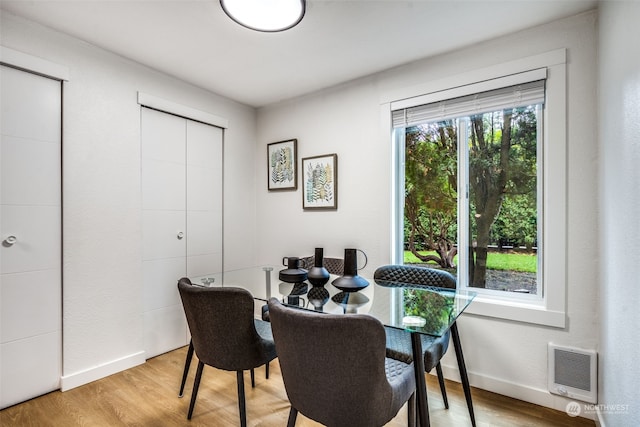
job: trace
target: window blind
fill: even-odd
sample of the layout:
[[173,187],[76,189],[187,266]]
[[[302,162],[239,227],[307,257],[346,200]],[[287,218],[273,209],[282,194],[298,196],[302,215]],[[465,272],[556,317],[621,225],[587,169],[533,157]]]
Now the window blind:
[[407,127],[429,122],[439,121],[487,112],[520,107],[544,103],[545,95],[545,79],[534,81],[454,98],[396,110],[392,111],[393,128]]

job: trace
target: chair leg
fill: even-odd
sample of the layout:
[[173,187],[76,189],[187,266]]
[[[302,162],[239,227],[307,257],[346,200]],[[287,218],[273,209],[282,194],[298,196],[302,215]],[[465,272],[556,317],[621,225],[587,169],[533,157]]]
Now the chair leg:
[[471,421],[472,426],[475,427],[476,425],[472,401],[471,391],[464,359],[460,340],[456,322],[455,321],[451,327],[452,338],[457,359],[463,388]]
[[411,396],[408,401],[407,407],[408,411],[408,427],[416,427],[416,393],[414,392]]
[[[238,399],[239,411],[240,419],[240,423],[241,427],[246,427],[246,414],[245,397],[244,382],[243,371],[237,371],[237,377]],[[250,371],[253,373],[253,370]]]
[[288,419],[287,426],[288,427],[295,427],[296,420],[298,412],[293,406],[291,406]]
[[194,351],[193,343],[194,342],[190,341],[185,362],[185,365],[178,397],[183,397],[183,394],[185,385],[193,355]]
[[251,384],[252,388],[255,388],[255,376],[254,369],[251,369],[250,372]]
[[202,374],[204,366],[203,362],[199,361],[194,382],[191,400],[187,418],[190,420],[194,409],[197,395]]
[[436,369],[439,383],[445,407],[445,409],[449,409],[448,399],[447,397],[445,385],[444,378],[441,365],[439,361],[437,365],[436,364]]

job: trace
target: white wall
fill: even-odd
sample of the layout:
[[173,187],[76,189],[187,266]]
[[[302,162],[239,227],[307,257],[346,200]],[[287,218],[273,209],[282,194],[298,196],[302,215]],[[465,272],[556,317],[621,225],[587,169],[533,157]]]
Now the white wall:
[[[324,257],[344,257],[344,248],[359,248],[365,251],[370,261],[366,271],[372,272],[379,259],[389,259],[389,233],[390,227],[389,206],[391,169],[388,159],[391,147],[380,136],[380,120],[379,93],[369,79],[361,83],[345,85],[312,97],[261,110],[259,114],[258,180],[256,197],[260,214],[258,221],[260,262],[278,264],[284,256],[300,256],[313,255],[314,247],[324,247]],[[298,174],[301,174],[301,158],[332,153],[338,153],[338,211],[302,211],[301,180],[298,176],[298,190],[294,192],[267,192],[266,144],[289,138],[298,138]]]
[[601,240],[602,249],[600,291],[601,331],[600,386],[600,403],[609,406],[601,409],[603,422],[608,427],[640,425],[640,346],[638,341],[640,326],[640,295],[638,275],[640,252],[640,164],[640,61],[636,42],[640,37],[640,2],[605,2],[600,5],[599,34],[600,75],[599,80],[599,133],[601,160],[600,180]]
[[63,389],[84,383],[143,361],[143,318],[141,258],[140,119],[140,108],[136,100],[137,90],[228,119],[230,125],[225,137],[225,265],[229,268],[250,264],[255,260],[255,176],[246,165],[254,163],[256,110],[194,87],[88,44],[3,12],[1,19],[1,42],[3,46],[69,67],[70,79],[64,85],[63,156]]
[[[390,137],[381,130],[381,100],[391,93],[490,66],[562,48],[567,48],[568,116],[567,193],[568,220],[567,229],[567,327],[562,329],[467,315],[459,321],[463,345],[472,384],[477,386],[564,411],[568,400],[547,393],[547,342],[597,350],[598,336],[597,293],[599,252],[596,190],[597,186],[596,93],[596,12],[591,12],[514,34],[431,59],[427,59],[342,85],[313,95],[260,109],[258,113],[258,180],[257,189],[259,246],[260,262],[277,263],[282,256],[311,254],[315,246],[325,247],[325,256],[340,256],[343,248],[351,246],[365,250],[369,256],[369,267],[362,273],[370,275],[377,266],[390,262],[390,175]],[[339,210],[332,212],[302,212],[301,191],[268,193],[266,189],[266,160],[260,160],[260,153],[266,153],[266,143],[297,137],[300,157],[332,153],[338,153]],[[444,361],[446,375],[456,377],[455,359],[451,350]]]

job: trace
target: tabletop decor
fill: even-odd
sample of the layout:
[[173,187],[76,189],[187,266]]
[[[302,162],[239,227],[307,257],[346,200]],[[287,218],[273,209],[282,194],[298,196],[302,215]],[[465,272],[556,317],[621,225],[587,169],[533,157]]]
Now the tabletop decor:
[[267,144],[268,158],[268,191],[291,190],[297,190],[297,139],[293,139],[284,141]]
[[332,284],[337,288],[345,292],[354,292],[363,289],[369,285],[368,281],[358,275],[357,258],[357,251],[361,252],[365,257],[365,264],[362,268],[366,267],[367,260],[366,254],[361,249],[345,249],[344,256],[344,274],[333,281]]
[[301,268],[302,264],[302,260],[297,257],[285,257],[282,262],[284,266],[288,267],[279,271],[279,280],[288,283],[297,283],[304,282],[307,278],[308,273],[306,269]]
[[337,209],[337,154],[328,154],[319,156],[304,158],[302,160],[303,186],[302,190],[303,206],[304,210],[322,209],[333,210]]
[[328,271],[323,264],[323,248],[315,248],[314,262],[314,266],[308,270],[307,277],[309,282],[314,286],[323,286],[329,281],[330,275]]

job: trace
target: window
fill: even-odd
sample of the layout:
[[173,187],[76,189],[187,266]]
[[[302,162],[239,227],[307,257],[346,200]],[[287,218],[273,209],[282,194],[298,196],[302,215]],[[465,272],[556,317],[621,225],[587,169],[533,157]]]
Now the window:
[[566,195],[566,115],[565,50],[560,50],[478,71],[476,83],[471,73],[430,83],[421,95],[400,93],[384,107],[390,110],[395,160],[393,261],[399,263],[429,262],[435,267],[448,269],[458,276],[459,286],[478,291],[479,295],[469,309],[472,313],[561,327],[565,325]]
[[[402,127],[404,146],[404,262],[426,263],[464,276],[469,287],[533,294],[539,294],[542,287],[538,284],[538,174],[539,120],[542,104],[537,99],[535,104],[520,106],[509,105],[502,108],[443,120],[435,120]],[[507,88],[515,94],[523,89],[519,86]],[[544,84],[536,81],[542,95]]]

